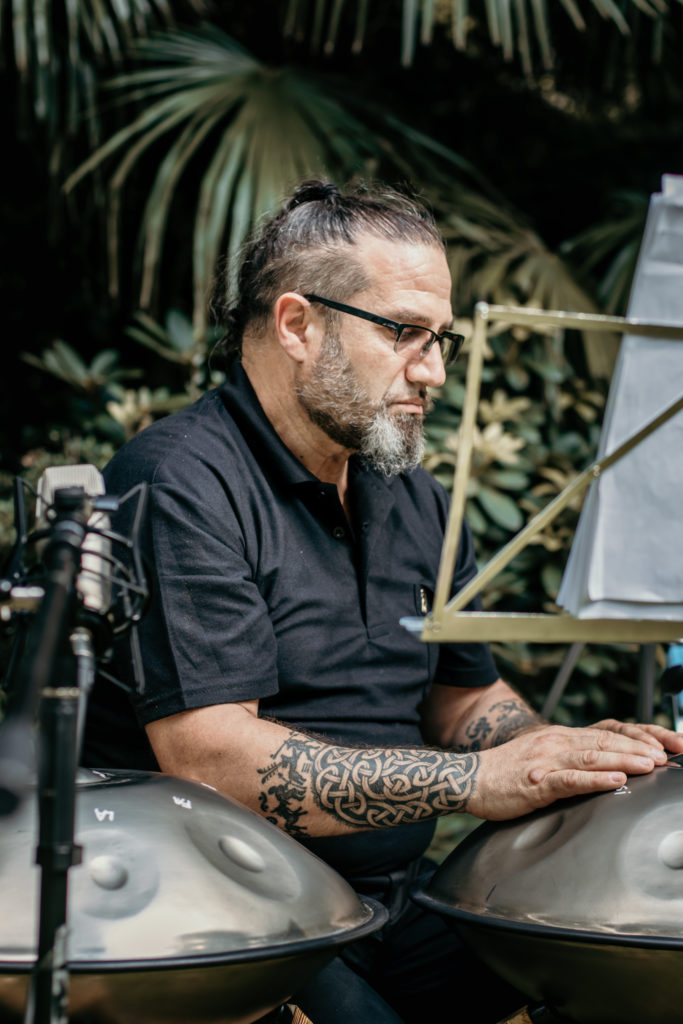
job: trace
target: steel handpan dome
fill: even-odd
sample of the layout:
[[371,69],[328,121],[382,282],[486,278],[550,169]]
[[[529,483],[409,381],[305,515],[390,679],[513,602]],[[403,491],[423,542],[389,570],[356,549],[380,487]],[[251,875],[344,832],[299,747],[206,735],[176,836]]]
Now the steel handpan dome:
[[510,822],[483,824],[449,855],[429,883],[413,892],[418,903],[447,917],[487,964],[528,995],[580,1024],[681,1024],[683,1000],[683,769],[676,758],[648,775],[629,778],[627,785],[616,791],[560,801],[550,807]]
[[[382,926],[386,912],[371,901],[361,901],[339,874],[263,818],[206,786],[156,772],[81,771],[77,787],[76,841],[83,847],[83,862],[69,871],[69,906],[70,1020],[85,1014],[89,1024],[102,1020],[110,1024],[169,1024],[173,1021],[236,1024],[252,1021],[288,998],[309,976],[332,959],[339,947]],[[2,1023],[22,1014],[28,978],[36,953],[39,873],[34,865],[37,807],[31,798],[0,828],[0,1006]]]

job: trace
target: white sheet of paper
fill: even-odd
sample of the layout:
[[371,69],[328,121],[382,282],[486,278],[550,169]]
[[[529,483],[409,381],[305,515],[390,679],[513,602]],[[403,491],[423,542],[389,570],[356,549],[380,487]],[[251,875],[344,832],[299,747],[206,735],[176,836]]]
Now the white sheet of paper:
[[[558,595],[558,603],[572,614],[581,617],[683,619],[683,413],[679,413],[603,474],[591,487],[586,499]],[[683,394],[683,341],[665,341],[633,335],[624,335],[610,389],[599,446],[599,456],[609,453]],[[628,317],[683,325],[683,176],[664,176],[662,193],[652,196],[628,309]]]

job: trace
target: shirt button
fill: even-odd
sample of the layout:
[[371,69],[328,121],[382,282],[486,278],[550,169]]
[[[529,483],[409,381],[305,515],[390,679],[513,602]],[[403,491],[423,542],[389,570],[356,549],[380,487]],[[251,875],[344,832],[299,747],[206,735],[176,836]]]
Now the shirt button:
[[343,539],[346,534],[344,527],[340,526],[335,526],[332,530],[332,536],[336,539]]

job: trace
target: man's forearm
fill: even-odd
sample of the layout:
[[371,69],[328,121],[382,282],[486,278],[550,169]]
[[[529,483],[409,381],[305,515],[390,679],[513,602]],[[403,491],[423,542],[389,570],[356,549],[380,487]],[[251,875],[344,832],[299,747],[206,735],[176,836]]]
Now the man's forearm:
[[[452,811],[465,811],[483,819],[505,820],[544,806],[559,798],[612,789],[624,784],[628,774],[642,774],[667,761],[665,749],[681,752],[683,738],[660,727],[631,725],[612,722],[581,730],[543,724],[512,690],[500,681],[478,696],[471,691],[466,695],[470,712],[463,727],[485,718],[491,727],[486,736],[463,737],[463,741],[482,744],[482,753],[417,747],[359,748],[338,746],[259,716],[257,701],[192,709],[148,724],[147,732],[162,771],[203,782],[247,804],[295,837],[330,836],[427,820]],[[458,736],[446,729],[449,747],[458,741]],[[491,740],[502,743],[504,738],[511,741],[487,750]],[[451,688],[442,687],[441,700],[446,700]],[[489,728],[483,724],[478,727],[480,735]]]
[[258,770],[261,790],[259,798],[260,809],[266,818],[296,837],[320,834],[319,828],[308,829],[312,817],[307,807],[312,801],[317,811],[327,816],[330,833],[385,828],[427,820],[446,813],[465,810],[475,786],[480,757],[475,753],[460,754],[421,748],[353,748],[331,745],[299,732],[292,731],[273,754],[267,767]]
[[146,729],[162,771],[202,781],[246,804],[295,837],[320,837],[395,826],[430,819],[449,812],[467,810],[476,788],[481,758],[474,752],[461,753],[417,747],[359,748],[337,745],[266,718],[257,717],[257,702],[210,706],[180,713],[150,724]]
[[542,725],[544,720],[519,696],[511,692],[510,696],[502,700],[497,700],[489,705],[476,708],[473,715],[459,728],[453,749],[462,752],[470,752],[498,746],[506,742],[532,727]]

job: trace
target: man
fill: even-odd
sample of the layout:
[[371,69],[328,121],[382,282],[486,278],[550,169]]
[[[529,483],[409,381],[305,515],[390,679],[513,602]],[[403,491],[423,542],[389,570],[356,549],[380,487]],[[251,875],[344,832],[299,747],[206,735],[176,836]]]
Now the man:
[[[327,183],[303,184],[246,250],[240,271],[238,300],[229,317],[232,360],[225,385],[138,435],[111,461],[106,489],[119,494],[142,479],[150,483],[150,503],[143,541],[152,572],[154,598],[140,630],[147,687],[131,709],[115,688],[98,687],[92,700],[86,752],[90,765],[155,768],[208,783],[246,803],[324,857],[362,892],[375,894],[392,905],[392,925],[379,940],[348,950],[299,1000],[315,1022],[424,1020],[423,999],[440,999],[453,985],[455,938],[410,905],[406,893],[440,814],[461,810],[488,819],[512,818],[563,797],[620,787],[629,773],[649,772],[683,741],[661,728],[607,722],[587,730],[546,725],[498,675],[486,645],[423,645],[399,627],[399,618],[424,611],[434,590],[448,504],[442,489],[419,466],[429,389],[444,384],[444,362],[459,344],[451,332],[451,283],[443,245],[430,215],[418,204],[387,189],[341,192]],[[454,578],[455,591],[475,573],[471,539],[465,531]],[[497,1020],[501,1008],[493,1006],[476,1020]]]

